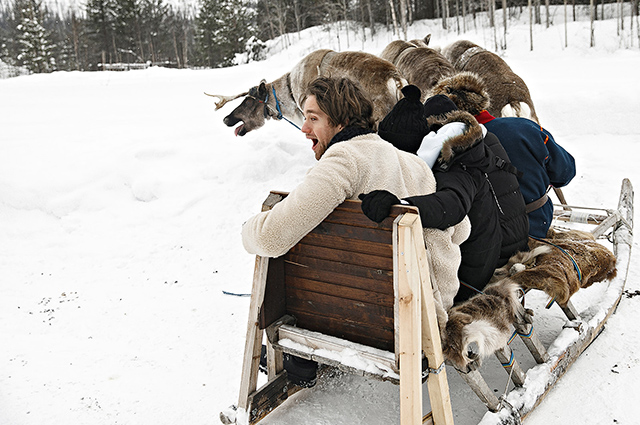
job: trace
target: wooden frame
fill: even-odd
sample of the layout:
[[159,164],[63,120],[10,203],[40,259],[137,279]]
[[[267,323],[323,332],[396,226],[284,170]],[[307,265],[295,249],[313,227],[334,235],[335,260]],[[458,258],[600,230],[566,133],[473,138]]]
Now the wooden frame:
[[[414,208],[394,206],[391,216],[378,226],[361,215],[359,202],[347,201],[283,257],[272,259],[257,257],[255,270],[239,399],[235,414],[221,413],[222,423],[255,424],[300,388],[290,382],[283,367],[282,354],[286,353],[313,360],[351,372],[393,381],[400,384],[400,412],[402,425],[425,423],[440,425],[453,425],[450,397],[421,227],[419,216]],[[486,425],[518,425],[543,399],[551,388],[603,329],[606,321],[614,312],[622,297],[627,275],[633,238],[633,187],[627,178],[622,184],[618,208],[596,215],[591,208],[572,206],[557,213],[553,224],[575,222],[590,226],[595,237],[608,237],[617,260],[618,276],[609,283],[601,301],[580,313],[569,303],[561,308],[569,321],[548,350],[537,337],[531,317],[525,313],[523,323],[514,323],[514,328],[536,361],[535,369],[548,369],[548,380],[542,387],[539,382],[528,386],[527,371],[521,369],[509,346],[497,351],[496,355],[516,387],[498,399],[477,370],[457,371],[489,409],[481,422]],[[323,281],[329,292],[337,290],[345,300],[334,294],[313,295],[306,301],[330,308],[332,303],[323,301],[322,296],[327,296],[338,303],[352,303],[329,312],[317,310],[307,318],[297,302],[315,281]],[[379,372],[359,369],[341,363],[340,358],[325,353],[338,352],[346,347],[358,351],[361,360],[377,366]],[[267,336],[268,383],[257,390],[258,365],[264,330]],[[432,412],[422,417],[422,355],[426,356],[431,367],[427,382]],[[269,209],[287,194],[272,193],[262,208]],[[362,339],[351,328],[367,329],[367,337]],[[328,320],[319,324],[314,322],[315,314]],[[290,273],[293,284],[288,294],[287,277]],[[331,250],[341,246],[344,252],[337,254]],[[368,303],[375,314],[365,312]],[[342,320],[331,320],[334,313]],[[357,263],[359,257],[366,266]]]
[[[422,365],[423,351],[433,369],[427,380],[432,412],[425,416],[425,421],[439,425],[453,425],[453,418],[447,381],[420,218],[415,208],[395,206],[390,217],[379,224],[370,221],[360,210],[360,202],[346,200],[321,224],[282,257],[271,259],[258,256],[256,260],[238,402],[235,414],[221,413],[223,423],[257,423],[299,389],[289,380],[282,364],[282,354],[287,353],[333,366],[351,372],[400,383],[400,419],[402,425],[422,425]],[[326,353],[338,353],[346,347],[356,350],[363,361],[376,367],[363,370],[341,363],[340,357]],[[266,331],[268,382],[261,389],[256,387],[264,331]],[[272,192],[263,205],[263,210],[269,209],[287,194]]]

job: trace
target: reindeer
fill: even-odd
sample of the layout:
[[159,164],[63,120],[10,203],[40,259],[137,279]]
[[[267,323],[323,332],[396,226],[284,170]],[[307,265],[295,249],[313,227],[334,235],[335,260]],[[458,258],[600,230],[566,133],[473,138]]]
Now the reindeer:
[[303,122],[301,99],[310,82],[319,76],[346,77],[359,82],[374,104],[373,117],[376,123],[380,122],[402,96],[401,88],[408,83],[401,75],[393,64],[374,55],[362,52],[337,52],[325,49],[312,52],[304,58],[289,72],[269,84],[264,80],[258,85],[243,93],[233,96],[209,95],[220,99],[216,104],[216,111],[230,101],[245,96],[245,100],[222,120],[228,127],[241,123],[235,130],[236,136],[242,136],[263,126],[267,119],[285,119],[300,128]]
[[407,80],[409,84],[413,84],[419,87],[422,93],[421,102],[425,101],[430,89],[435,85],[440,78],[455,74],[455,69],[445,57],[436,50],[429,47],[430,35],[423,39],[407,41],[399,40],[394,41],[387,45],[380,55],[380,57],[393,63]]
[[461,40],[453,43],[443,49],[443,54],[458,72],[468,71],[478,75],[485,83],[490,99],[490,104],[487,110],[491,114],[496,117],[514,116],[527,118],[539,122],[528,88],[522,79],[514,73],[504,60],[494,53],[490,52],[467,40]]

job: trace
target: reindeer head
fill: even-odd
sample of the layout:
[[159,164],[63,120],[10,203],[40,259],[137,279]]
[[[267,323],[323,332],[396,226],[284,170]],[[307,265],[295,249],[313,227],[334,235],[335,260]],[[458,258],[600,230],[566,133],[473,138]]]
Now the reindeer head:
[[465,328],[468,325],[473,321],[472,315],[452,310],[450,313],[446,328],[443,333],[442,347],[445,358],[460,371],[467,372],[473,369],[480,360],[477,347],[477,343],[469,341],[468,333]]
[[247,92],[234,96],[208,95],[221,99],[216,104],[216,110],[220,109],[225,104],[229,101],[244,96],[242,103],[223,119],[224,124],[230,127],[240,123],[235,129],[235,136],[243,136],[253,130],[260,128],[265,124],[265,120],[270,117],[270,110],[268,106],[269,90],[264,79],[258,86],[253,87]]

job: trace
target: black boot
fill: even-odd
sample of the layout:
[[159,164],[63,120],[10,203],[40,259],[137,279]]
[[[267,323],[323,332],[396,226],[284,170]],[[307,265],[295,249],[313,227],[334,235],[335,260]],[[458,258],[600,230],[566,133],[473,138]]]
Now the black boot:
[[[288,374],[288,378],[295,384],[305,388],[313,387],[316,382],[318,363],[314,361],[305,359],[288,354],[285,353],[283,357],[283,365]],[[259,370],[266,374],[267,372],[267,365],[266,346],[262,344]]]

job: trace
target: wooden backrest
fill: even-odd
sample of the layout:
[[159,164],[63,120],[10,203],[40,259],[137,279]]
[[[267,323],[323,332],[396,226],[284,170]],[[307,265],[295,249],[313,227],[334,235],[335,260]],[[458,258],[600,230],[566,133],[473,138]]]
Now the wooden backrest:
[[[417,213],[414,207],[394,207],[391,216],[378,224],[368,219],[362,212],[359,201],[346,201],[340,205],[318,226],[282,257],[269,260],[264,302],[260,311],[260,325],[263,329],[286,314],[296,317],[296,326],[393,352],[395,345],[394,323],[397,309],[397,289],[394,284],[393,236],[393,223],[397,216],[406,213]],[[267,209],[287,194],[273,192],[263,206]]]

